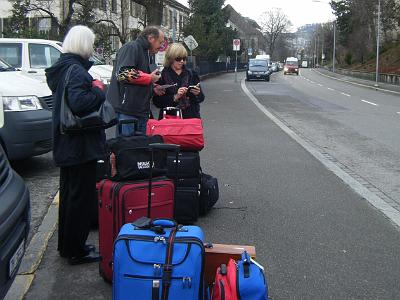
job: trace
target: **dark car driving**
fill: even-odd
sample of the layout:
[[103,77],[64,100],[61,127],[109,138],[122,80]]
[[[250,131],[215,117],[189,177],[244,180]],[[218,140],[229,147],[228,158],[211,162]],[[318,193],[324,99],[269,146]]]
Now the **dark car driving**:
[[246,80],[257,79],[262,79],[268,81],[270,81],[270,71],[269,67],[268,62],[267,60],[257,59],[250,59],[248,65],[248,67],[246,73]]
[[4,298],[15,277],[24,254],[30,225],[30,198],[28,190],[24,182],[20,176],[15,173],[9,164],[8,160],[0,143],[0,299]]

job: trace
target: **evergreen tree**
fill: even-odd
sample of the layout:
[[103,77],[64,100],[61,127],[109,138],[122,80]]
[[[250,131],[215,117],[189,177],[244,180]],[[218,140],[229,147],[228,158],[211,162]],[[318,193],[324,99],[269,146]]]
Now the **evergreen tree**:
[[235,31],[226,26],[228,19],[227,12],[222,10],[225,0],[189,0],[189,6],[193,14],[190,16],[188,24],[183,28],[184,36],[192,35],[195,38],[199,45],[192,53],[201,59],[216,60],[218,56],[224,54],[232,56],[232,40],[238,35]]

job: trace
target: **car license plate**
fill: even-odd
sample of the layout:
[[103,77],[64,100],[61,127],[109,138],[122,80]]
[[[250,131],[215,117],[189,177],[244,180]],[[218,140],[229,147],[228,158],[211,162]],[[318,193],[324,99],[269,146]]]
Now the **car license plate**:
[[18,247],[17,249],[11,258],[9,262],[9,274],[10,278],[14,276],[20,261],[22,260],[24,254],[25,240],[25,238]]

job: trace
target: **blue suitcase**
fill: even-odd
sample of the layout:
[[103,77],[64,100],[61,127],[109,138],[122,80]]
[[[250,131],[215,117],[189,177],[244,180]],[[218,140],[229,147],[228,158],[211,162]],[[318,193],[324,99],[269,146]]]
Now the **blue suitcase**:
[[135,224],[146,223],[145,225],[124,224],[114,244],[113,285],[113,300],[133,299],[148,300],[176,300],[180,299],[189,300],[203,300],[204,294],[203,274],[204,268],[204,235],[202,229],[197,226],[177,226],[173,220],[159,219],[147,223],[140,218]]

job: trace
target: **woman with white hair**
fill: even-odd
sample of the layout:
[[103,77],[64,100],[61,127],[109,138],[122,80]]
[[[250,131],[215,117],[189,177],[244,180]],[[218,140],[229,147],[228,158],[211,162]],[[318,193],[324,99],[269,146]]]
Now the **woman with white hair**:
[[[79,116],[84,116],[98,110],[105,100],[104,85],[99,81],[92,78],[88,71],[92,64],[89,59],[93,53],[95,35],[88,27],[79,25],[71,28],[65,37],[63,44],[64,52],[56,63],[46,70],[47,82],[53,93],[53,157],[56,165],[60,167],[60,176],[58,238],[58,250],[61,256],[67,258],[71,265],[98,261],[99,257],[93,245],[87,245],[86,241],[90,230],[90,217],[93,207],[92,200],[97,198],[95,189],[96,181],[96,161],[105,156],[105,135],[104,130],[92,131],[83,131],[75,133],[65,134],[60,133],[60,109],[62,96],[65,90],[68,105],[73,113]],[[70,72],[67,82],[65,76]]]

